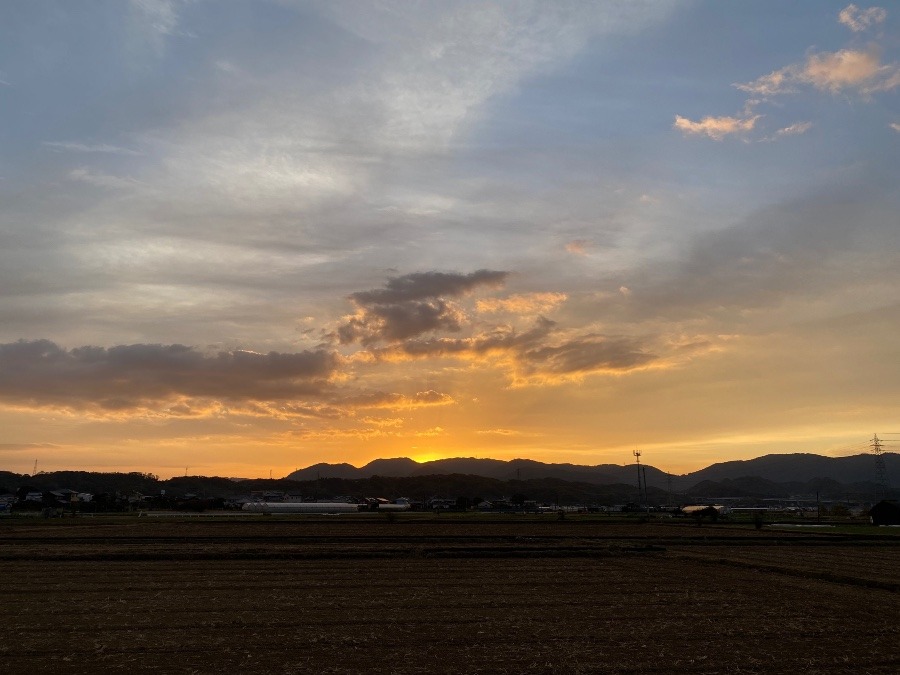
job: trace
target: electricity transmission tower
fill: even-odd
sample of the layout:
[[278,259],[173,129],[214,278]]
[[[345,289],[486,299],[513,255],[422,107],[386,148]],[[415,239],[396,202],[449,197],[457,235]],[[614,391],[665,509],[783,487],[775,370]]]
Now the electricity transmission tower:
[[887,474],[883,454],[882,443],[877,434],[875,434],[870,446],[875,459],[875,503],[887,498],[889,489]]

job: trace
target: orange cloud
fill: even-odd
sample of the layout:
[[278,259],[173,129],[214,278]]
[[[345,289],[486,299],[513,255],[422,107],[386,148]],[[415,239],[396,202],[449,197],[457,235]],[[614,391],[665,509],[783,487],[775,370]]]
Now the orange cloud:
[[810,55],[798,77],[819,89],[836,93],[845,88],[866,86],[866,88],[880,86],[874,80],[886,74],[885,67],[880,66],[880,57],[875,53],[850,50],[843,50],[833,53],[823,53]]
[[450,358],[472,361],[488,361],[491,366],[508,369],[513,384],[520,386],[532,383],[549,383],[579,379],[589,374],[614,373],[620,374],[644,367],[659,360],[657,356],[647,351],[638,339],[626,337],[591,334],[566,338],[556,335],[555,322],[541,318],[530,331],[519,332],[509,327],[499,327],[491,331],[465,338],[441,338],[412,340],[373,351],[373,356],[378,360],[397,362],[434,358]]
[[739,89],[758,96],[771,97],[779,94],[796,93],[800,85],[810,85],[817,89],[834,93],[854,88],[864,95],[891,90],[900,86],[900,67],[896,64],[882,65],[879,53],[873,48],[868,51],[848,50],[811,54],[803,64],[791,65],[749,83],[733,85]]
[[686,135],[705,135],[714,140],[721,140],[730,135],[740,135],[752,131],[757,121],[762,116],[758,115],[743,119],[728,116],[718,117],[707,116],[698,122],[676,115],[674,127]]
[[510,429],[498,428],[497,429],[477,430],[475,433],[479,435],[486,435],[508,437],[513,437],[534,436],[534,434],[526,434],[522,431]]
[[548,293],[538,293],[514,295],[507,298],[478,300],[476,304],[476,310],[481,313],[498,313],[502,312],[523,315],[534,314],[551,311],[567,300],[567,295],[563,293]]
[[587,255],[587,251],[591,244],[588,240],[582,239],[578,239],[567,243],[565,247],[566,251],[572,255],[583,256]]
[[393,410],[406,410],[416,408],[450,405],[457,403],[451,396],[432,390],[418,392],[411,397],[396,393],[380,393],[370,394],[349,399],[345,399],[344,403],[360,408],[379,408]]

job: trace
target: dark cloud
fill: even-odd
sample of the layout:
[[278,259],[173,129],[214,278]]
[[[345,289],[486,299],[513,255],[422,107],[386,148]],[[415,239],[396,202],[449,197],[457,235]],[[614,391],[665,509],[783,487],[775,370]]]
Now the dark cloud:
[[408,302],[386,305],[376,305],[353,317],[338,329],[338,335],[342,344],[357,342],[367,345],[384,340],[394,342],[439,329],[455,332],[460,330],[462,317],[461,313],[444,301],[436,300],[429,302]]
[[365,306],[400,303],[431,298],[448,297],[458,297],[480,286],[497,287],[503,285],[509,275],[508,272],[481,269],[468,274],[429,272],[413,273],[389,279],[384,288],[353,293],[350,297],[355,303]]
[[337,329],[336,336],[343,345],[358,342],[364,345],[371,345],[381,341],[398,342],[437,330],[456,332],[460,330],[465,317],[461,310],[445,298],[459,297],[479,287],[495,287],[503,284],[510,273],[501,271],[479,270],[468,274],[429,272],[414,273],[389,279],[384,288],[357,292],[348,296],[360,310]]
[[0,400],[17,405],[54,405],[80,409],[99,408],[109,411],[128,410],[181,397],[214,398],[230,401],[261,401],[288,400],[322,391],[339,366],[340,356],[326,350],[262,354],[242,351],[222,352],[210,355],[184,345],[135,344],[108,348],[89,346],[66,350],[48,340],[20,341],[0,345]]
[[522,352],[519,356],[526,374],[569,375],[609,370],[616,371],[627,371],[647,364],[656,360],[656,356],[645,351],[640,342],[632,338],[607,338],[599,336],[588,336],[552,346],[544,346]]
[[541,317],[530,331],[518,332],[509,328],[501,328],[469,338],[438,338],[427,340],[409,340],[400,345],[373,351],[375,357],[386,360],[446,357],[467,358],[492,356],[509,359],[516,375],[522,377],[562,377],[606,371],[626,371],[643,366],[658,360],[658,356],[649,352],[641,341],[627,337],[612,337],[592,334],[559,340],[556,335],[556,322]]

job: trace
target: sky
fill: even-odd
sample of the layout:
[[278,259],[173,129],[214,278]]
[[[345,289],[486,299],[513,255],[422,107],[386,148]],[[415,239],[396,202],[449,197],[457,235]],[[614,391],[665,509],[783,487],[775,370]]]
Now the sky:
[[319,462],[365,463],[380,457],[483,457],[588,464],[645,462],[674,474],[769,453],[853,454],[866,451],[872,434],[900,427],[900,7],[821,1],[578,1],[35,0],[0,4],[0,469],[24,473],[69,469],[251,477],[276,476]]

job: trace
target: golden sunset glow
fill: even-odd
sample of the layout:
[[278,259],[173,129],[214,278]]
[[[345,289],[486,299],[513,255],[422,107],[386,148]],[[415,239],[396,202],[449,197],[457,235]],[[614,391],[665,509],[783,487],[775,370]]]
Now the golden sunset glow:
[[[321,462],[363,464],[378,458],[409,457],[419,462],[458,456],[585,464],[629,464],[637,447],[648,464],[679,474],[719,461],[786,452],[851,453],[877,431],[897,425],[900,258],[900,52],[893,36],[900,12],[838,3],[645,3],[363,2],[133,2],[61,5],[53,21],[28,3],[1,11],[10,30],[0,76],[6,146],[0,174],[0,468],[18,473],[70,469],[259,477]],[[771,49],[735,53],[734,35],[742,45],[773,41]]]

